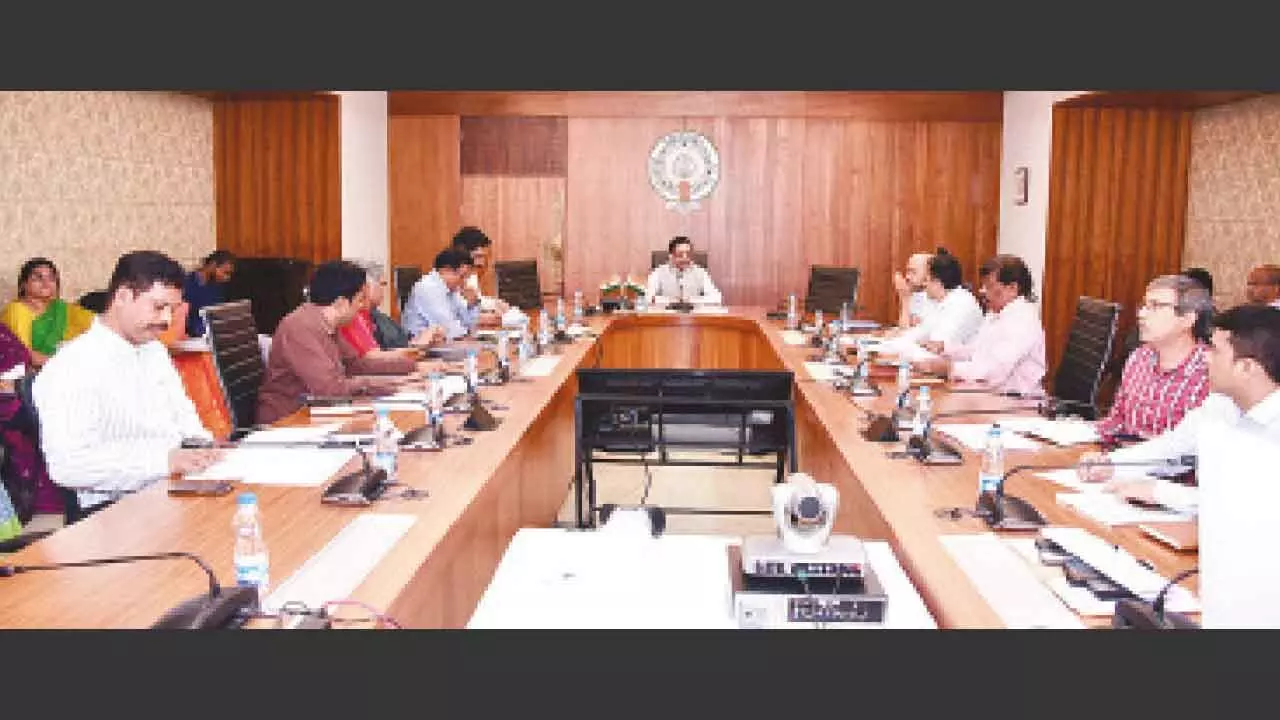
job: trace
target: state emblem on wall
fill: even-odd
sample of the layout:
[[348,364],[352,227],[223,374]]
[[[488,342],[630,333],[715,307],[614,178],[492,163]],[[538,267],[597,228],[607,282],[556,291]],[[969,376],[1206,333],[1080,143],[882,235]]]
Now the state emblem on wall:
[[699,202],[709,196],[718,184],[720,173],[719,156],[714,144],[703,134],[693,131],[679,131],[670,133],[659,139],[651,151],[649,159],[649,179],[654,190],[667,201],[666,207],[686,214],[700,207]]

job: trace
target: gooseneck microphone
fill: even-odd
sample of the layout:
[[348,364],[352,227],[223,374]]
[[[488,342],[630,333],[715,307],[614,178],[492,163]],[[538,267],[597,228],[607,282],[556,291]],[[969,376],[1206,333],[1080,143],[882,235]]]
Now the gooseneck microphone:
[[0,577],[9,577],[30,572],[51,571],[71,568],[133,563],[143,561],[185,558],[195,562],[207,575],[209,586],[208,593],[186,600],[168,611],[152,625],[152,629],[219,629],[235,624],[243,609],[252,607],[259,600],[257,587],[239,586],[226,590],[218,582],[215,574],[205,561],[195,554],[175,551],[140,555],[115,556],[70,562],[26,565],[0,565]]
[[1171,629],[1200,629],[1199,625],[1182,613],[1166,613],[1164,609],[1167,594],[1173,586],[1198,573],[1198,566],[1175,575],[1161,590],[1151,604],[1139,599],[1123,599],[1117,601],[1112,620],[1112,627],[1122,629],[1166,630]]

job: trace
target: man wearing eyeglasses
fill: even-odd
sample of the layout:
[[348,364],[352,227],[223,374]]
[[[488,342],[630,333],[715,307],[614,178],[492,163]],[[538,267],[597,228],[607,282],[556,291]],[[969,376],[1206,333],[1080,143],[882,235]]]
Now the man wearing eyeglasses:
[[1213,312],[1212,297],[1199,282],[1182,275],[1166,275],[1152,280],[1147,287],[1143,302],[1138,311],[1138,329],[1141,345],[1127,358],[1110,413],[1096,425],[1103,442],[1111,443],[1119,436],[1134,436],[1144,439],[1156,436],[1175,426],[1189,410],[1200,405],[1209,391],[1207,363],[1207,345],[1197,338],[1205,337]]

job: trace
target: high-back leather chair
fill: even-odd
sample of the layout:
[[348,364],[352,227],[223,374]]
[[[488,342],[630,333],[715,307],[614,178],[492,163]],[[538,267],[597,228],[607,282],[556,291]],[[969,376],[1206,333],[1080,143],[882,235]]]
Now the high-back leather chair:
[[543,308],[543,302],[537,261],[532,259],[498,261],[494,265],[497,284],[497,293],[499,298],[510,305],[525,310]]
[[422,267],[415,265],[395,266],[392,275],[393,289],[398,304],[397,309],[402,317],[411,292],[413,287],[423,275]]
[[812,265],[810,269],[809,281],[804,303],[805,311],[821,310],[825,313],[839,314],[843,303],[849,303],[852,311],[856,311],[856,302],[860,273],[859,269],[855,267]]
[[1053,393],[1065,410],[1094,420],[1098,415],[1097,400],[1098,390],[1111,355],[1121,308],[1120,304],[1083,296],[1079,300],[1061,362],[1055,375]]
[[265,372],[262,350],[249,300],[239,300],[200,309],[206,325],[214,363],[233,424],[233,436],[238,431],[250,428],[255,424],[258,394]]
[[[651,269],[655,269],[669,260],[670,253],[666,250],[655,250],[651,252]],[[708,264],[708,253],[705,251],[693,251],[692,256],[693,261],[696,265],[709,270]]]

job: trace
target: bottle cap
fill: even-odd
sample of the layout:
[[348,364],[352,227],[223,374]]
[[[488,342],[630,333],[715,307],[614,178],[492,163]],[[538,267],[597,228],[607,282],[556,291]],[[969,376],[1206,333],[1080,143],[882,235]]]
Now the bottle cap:
[[252,492],[242,492],[237,498],[237,505],[241,506],[250,505],[256,505],[257,501],[256,494]]

